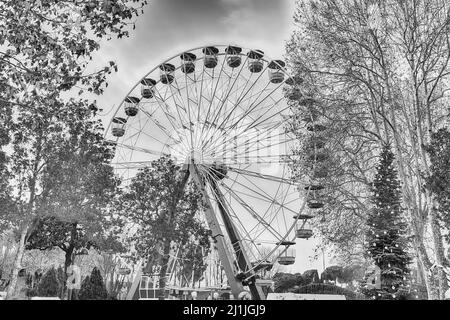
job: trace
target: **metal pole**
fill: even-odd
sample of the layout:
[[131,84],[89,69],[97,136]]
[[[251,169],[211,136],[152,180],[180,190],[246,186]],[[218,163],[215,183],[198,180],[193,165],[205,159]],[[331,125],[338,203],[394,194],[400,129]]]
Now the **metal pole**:
[[243,287],[242,282],[235,277],[235,272],[233,264],[234,260],[232,256],[228,250],[224,235],[220,227],[219,222],[212,208],[212,205],[207,194],[205,187],[205,183],[202,179],[193,161],[189,166],[190,173],[193,178],[195,183],[203,195],[203,199],[205,204],[205,216],[212,233],[212,236],[216,243],[220,259],[225,270],[226,275],[232,291],[236,297],[244,290]]

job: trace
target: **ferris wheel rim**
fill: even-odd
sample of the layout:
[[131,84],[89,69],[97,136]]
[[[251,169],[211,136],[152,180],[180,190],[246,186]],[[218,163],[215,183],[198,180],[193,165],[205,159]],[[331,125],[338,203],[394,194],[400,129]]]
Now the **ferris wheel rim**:
[[[230,46],[229,44],[217,44],[215,45],[207,45],[194,48],[175,54],[156,66],[148,72],[138,81],[134,85],[122,100],[120,104],[116,108],[114,113],[112,119],[116,118],[118,114],[123,107],[124,103],[142,82],[151,74],[158,70],[163,65],[172,61],[181,55],[195,51],[212,47],[219,48],[226,48]],[[291,86],[296,84],[293,76],[290,75],[285,65],[282,66],[277,63],[281,60],[272,60],[267,54],[263,53],[263,61],[269,62],[268,65],[273,63],[278,64],[278,67],[286,76],[294,82]],[[294,223],[292,223],[288,232],[282,240],[287,240],[289,235],[296,226],[301,214],[298,214],[295,219]],[[248,55],[249,52],[259,51],[258,50],[246,48],[247,47],[235,45],[238,47],[247,52],[247,53],[238,52],[240,56]],[[275,246],[275,248],[268,254],[264,258],[264,259],[273,255],[282,245],[280,240],[280,244]],[[105,139],[111,129],[112,121],[110,121],[105,132]],[[285,246],[285,249],[280,254],[276,254],[275,260],[291,246]],[[302,206],[298,213],[302,212],[306,205],[306,201],[303,201]],[[217,54],[225,57],[229,54],[227,52],[223,53],[219,53]],[[204,57],[196,57],[194,61],[199,61],[204,59]],[[182,66],[178,66],[173,70],[179,70]],[[281,83],[279,87],[288,81],[286,80]],[[308,188],[307,193],[311,192]],[[162,82],[159,79],[157,83]],[[116,142],[120,139],[117,137]],[[294,240],[296,238],[294,234]]]

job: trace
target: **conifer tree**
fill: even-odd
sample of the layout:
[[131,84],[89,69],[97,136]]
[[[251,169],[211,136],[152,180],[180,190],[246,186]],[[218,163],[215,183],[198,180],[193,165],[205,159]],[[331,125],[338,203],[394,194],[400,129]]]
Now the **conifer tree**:
[[53,267],[47,271],[39,283],[37,292],[39,297],[55,297],[59,296],[59,290],[60,288],[57,277],[57,273],[56,269]]
[[387,300],[394,299],[402,299],[406,297],[409,291],[409,270],[408,266],[411,261],[407,251],[407,243],[405,237],[406,224],[402,217],[401,196],[400,183],[397,176],[397,172],[394,166],[394,155],[388,145],[383,148],[373,185],[373,193],[372,200],[374,208],[370,213],[367,221],[368,229],[366,235],[367,255],[372,258],[375,265],[379,268],[379,273],[375,275],[380,277],[380,282],[377,286],[366,283],[362,290],[365,295],[371,298]]
[[107,299],[107,290],[99,269],[95,266],[91,273],[90,278],[89,276],[84,279],[81,285],[79,296],[79,300],[103,300]]

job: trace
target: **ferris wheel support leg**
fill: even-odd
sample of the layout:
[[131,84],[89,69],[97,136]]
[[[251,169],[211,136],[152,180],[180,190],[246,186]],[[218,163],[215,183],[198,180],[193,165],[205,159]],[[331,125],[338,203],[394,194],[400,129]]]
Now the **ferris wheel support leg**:
[[250,289],[251,293],[253,299],[257,300],[261,300],[265,299],[265,295],[261,288],[262,287],[257,286],[255,277],[250,260],[247,255],[245,249],[243,248],[241,238],[238,231],[234,225],[226,208],[224,199],[223,195],[217,185],[216,181],[211,181],[211,183],[218,201],[218,206],[228,234],[232,243],[237,259],[238,264],[240,269],[244,272],[245,277],[250,280],[248,285]]
[[203,195],[203,199],[205,203],[205,214],[207,222],[212,233],[212,237],[215,239],[220,259],[222,264],[233,294],[236,298],[244,289],[241,280],[236,279],[236,275],[233,264],[234,260],[227,248],[226,244],[225,239],[216,216],[215,215],[212,208],[212,205],[207,195],[204,182],[202,181],[194,164],[190,164],[189,170],[193,178],[196,185],[201,191]]
[[139,287],[142,275],[142,270],[139,268],[133,282],[131,287],[128,292],[126,298],[126,300],[133,300],[135,296],[137,290],[139,290]]

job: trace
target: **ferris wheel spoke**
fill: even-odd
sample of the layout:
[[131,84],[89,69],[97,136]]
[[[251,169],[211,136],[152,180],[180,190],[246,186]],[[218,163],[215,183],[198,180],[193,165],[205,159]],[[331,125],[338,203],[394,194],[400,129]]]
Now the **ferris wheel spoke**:
[[[259,120],[268,112],[266,112],[257,119],[256,119],[243,130],[238,134],[243,135],[250,130],[254,128],[257,128],[257,126],[262,124],[268,120],[274,117],[274,115],[271,116],[261,121]],[[267,129],[266,128],[266,132],[273,129],[282,124],[281,120],[280,122],[277,122],[275,126],[273,128]],[[228,143],[235,137],[231,137],[230,139],[225,142]],[[233,129],[238,122],[236,124],[230,127],[230,129]],[[281,98],[278,102],[278,103],[282,101],[283,99]],[[287,109],[289,109],[289,107],[283,109],[283,111]],[[257,125],[254,124],[257,123]]]
[[[163,146],[166,147],[171,148],[171,145],[156,138],[154,136],[147,133],[141,129],[136,127],[132,125],[129,125],[129,128],[132,128],[136,130],[136,133],[127,137],[122,141],[127,142],[130,140],[132,140],[132,138],[137,137],[135,142],[130,144],[134,146],[137,144],[139,136],[143,134],[144,135],[149,138],[159,143]],[[145,127],[146,127],[149,120],[149,118],[144,126]]]
[[[220,70],[215,86],[214,85],[214,81],[212,81],[212,86],[214,86],[214,90],[212,93],[211,98],[211,102],[209,103],[207,115],[205,119],[207,121],[209,121],[209,117],[213,102],[214,99],[212,98],[216,96],[216,92],[221,78],[221,76],[224,70],[224,66],[227,56],[227,54],[225,54],[225,57],[221,60],[223,60],[221,66]],[[204,126],[202,129],[202,133],[204,132],[204,130],[203,132]],[[213,73],[214,75],[214,70]]]
[[[249,106],[249,110],[242,116],[247,116],[249,113],[253,111],[258,107],[265,101],[267,100],[269,96],[270,96],[281,87],[282,83],[275,88],[267,95],[260,101],[257,102],[257,100],[251,105]],[[271,105],[271,108],[275,107],[279,102],[283,101],[284,99],[283,97],[278,100],[278,103],[277,103],[273,105]],[[277,112],[278,115],[281,112]],[[262,90],[261,94],[263,92]],[[250,124],[249,127],[251,127]]]
[[[265,122],[273,117],[273,115],[271,115],[269,116],[263,120],[250,126],[249,129],[256,127]],[[283,112],[290,109],[290,108],[288,105],[287,107],[281,110],[278,114],[282,114],[282,112]],[[266,115],[269,110],[270,112],[270,108],[268,108],[268,109],[264,114],[260,116],[257,120],[261,119],[264,115]],[[274,106],[278,104],[282,101],[283,101],[283,98],[279,99]]]
[[[278,210],[277,210],[272,214],[274,218],[275,217],[279,214],[280,209],[285,208],[285,204],[280,203],[277,199],[280,192],[283,198],[282,202],[285,203],[288,193],[287,191],[283,193],[284,192],[280,191],[282,188],[282,184],[278,185],[278,187],[275,195],[272,196],[268,194],[252,181],[247,177],[243,175],[242,177],[250,183],[253,187],[251,188],[250,187],[245,185],[246,184],[241,184],[243,187],[257,194],[262,198],[267,197],[267,199],[271,201],[271,204],[263,214],[263,218],[267,217],[274,206],[274,205],[278,205]],[[273,217],[270,221],[271,224],[273,221]],[[255,191],[255,190],[259,190],[260,192]],[[295,211],[293,213],[297,214]],[[292,209],[286,208],[290,210]],[[253,189],[254,186],[255,189]],[[260,193],[262,192],[263,194]]]
[[[211,150],[216,150],[219,144],[226,146],[220,150],[222,151],[218,155],[219,157],[232,152],[233,150],[236,154],[238,150],[242,150],[239,152],[241,155],[243,150],[245,155],[240,158],[250,158],[250,154],[255,154],[255,152],[258,154],[257,157],[260,158],[259,152],[265,150],[273,149],[274,147],[278,147],[283,146],[287,149],[287,143],[297,140],[295,136],[287,140],[276,141],[279,139],[277,138],[287,136],[283,131],[277,135],[273,136],[273,131],[277,129],[282,123],[278,121],[275,125],[270,128],[263,131],[259,130],[257,132],[253,137],[246,136],[246,139],[243,146],[242,144],[238,145],[236,143],[232,146],[226,147],[228,145],[230,145],[230,141],[236,137],[233,137],[227,140],[220,141],[213,141],[214,145],[208,146],[205,150],[205,154],[211,153]],[[270,143],[273,139],[277,143]]]
[[176,96],[173,92],[172,88],[173,86],[172,85],[168,85],[169,89],[165,88],[166,92],[170,91],[170,94],[168,98],[166,94],[165,97],[162,96],[160,90],[156,87],[155,86],[155,91],[158,95],[155,97],[157,101],[161,101],[163,103],[167,110],[168,113],[170,109],[170,105],[167,102],[170,98],[172,101],[174,105],[174,109],[175,109],[178,116],[179,122],[179,127],[185,125],[186,119],[183,119],[179,111],[180,109],[184,111],[185,113],[185,108],[180,104],[177,102],[175,96]]
[[170,112],[170,107],[157,88],[155,88],[155,92],[159,93],[158,94],[158,95],[155,99],[160,109],[165,115],[167,119],[168,119],[175,131],[185,124],[184,123],[179,116],[179,122],[177,126],[174,125],[173,121],[177,121],[176,117]]
[[203,63],[202,69],[200,85],[199,93],[197,93],[198,100],[197,105],[197,122],[200,122],[200,116],[202,104],[203,87],[205,72],[205,66]]
[[260,173],[248,170],[237,168],[231,166],[227,166],[227,170],[234,172],[238,174],[243,174],[248,176],[255,177],[261,179],[277,182],[279,182],[291,185],[296,185],[298,184],[295,180],[289,179],[284,178]]
[[165,126],[164,126],[151,114],[146,110],[141,107],[140,108],[140,109],[156,126],[170,139],[176,143],[181,143],[181,140],[178,139],[178,140],[173,137],[167,130]]
[[[213,132],[209,135],[213,137],[218,131],[226,130],[227,131],[232,128],[233,128],[233,124],[228,127],[226,126],[229,120],[230,122],[234,124],[235,122],[232,122],[236,119],[240,119],[237,122],[242,121],[240,120],[245,119],[238,115],[231,119],[226,119],[236,110],[236,106],[245,111],[241,105],[240,103],[236,105],[235,101],[230,100],[230,97],[226,97],[225,101],[220,98],[216,97],[216,98],[220,103],[224,103],[229,104],[234,107],[231,111],[227,110],[226,111],[227,117],[224,118],[224,119],[219,125],[215,124]],[[249,114],[248,118],[252,120],[254,120]],[[240,91],[240,89],[236,89],[236,93]],[[249,97],[247,99],[249,100],[253,97]]]
[[[233,107],[233,108],[231,112],[227,112],[227,115],[222,121],[219,125],[215,124],[215,130],[211,136],[213,136],[217,131],[224,130],[234,130],[237,125],[240,122],[247,117],[245,117],[241,115],[237,115],[231,120],[235,121],[235,122],[227,127],[223,126],[228,123],[229,117],[234,111],[237,107],[243,109],[244,114],[245,112],[245,108],[244,110],[241,104],[242,103],[238,103],[231,101],[227,96],[227,100]],[[217,99],[221,102],[224,103],[227,101],[223,101],[219,98],[215,98]],[[253,96],[249,96],[248,100],[252,100]],[[250,115],[246,115],[252,120],[254,120]],[[259,93],[257,98],[255,99],[258,99],[261,94],[262,93]],[[235,119],[239,119],[236,122]],[[245,100],[241,100],[241,102],[246,100],[248,99]],[[239,91],[239,88],[238,90],[235,91]]]
[[170,156],[170,154],[168,154],[153,150],[145,148],[133,146],[126,144],[113,141],[108,141],[114,143],[119,147],[128,149],[132,151],[136,151],[148,154],[150,154],[158,156]]
[[254,218],[261,224],[265,226],[270,233],[278,240],[282,238],[282,235],[274,228],[263,219],[256,211],[251,208],[249,204],[248,204],[239,197],[233,190],[229,189],[226,190],[232,195],[232,196],[240,205],[240,206],[244,209]]
[[[242,183],[236,182],[238,184],[242,187],[258,195],[253,197],[259,197],[261,201],[262,200],[269,201],[272,205],[276,205],[280,207],[280,208],[284,208],[290,211],[295,214],[299,213],[287,207],[283,204],[276,200],[276,195],[272,196],[268,194],[258,186],[250,180],[247,177],[243,176],[253,187],[251,188]],[[287,192],[282,195],[285,196],[289,195]],[[294,194],[294,192],[291,192],[290,195]],[[255,190],[259,190],[259,192],[257,191]],[[277,190],[278,194],[279,190]],[[227,188],[229,188],[228,185]],[[262,216],[265,217],[265,215]],[[238,192],[240,191],[235,191]]]
[[[184,87],[179,84],[178,81],[177,77],[174,77],[174,78],[173,82],[168,84],[167,87],[170,90],[171,96],[175,104],[186,113],[187,113],[187,103],[185,104],[184,102],[182,93],[183,89],[187,89],[187,82]],[[181,100],[179,105],[175,102],[175,98],[180,98]],[[178,70],[180,69],[175,69]]]
[[[239,70],[238,73],[235,78],[232,85],[227,90],[226,95],[224,99],[222,98],[221,100],[223,101],[219,108],[217,115],[217,117],[220,113],[234,86],[238,80],[240,75],[241,75],[243,69],[247,62],[248,57],[247,57]],[[215,120],[212,121],[215,122]],[[234,68],[233,71],[234,73]],[[230,78],[231,80],[231,77]]]
[[[213,103],[215,99],[216,100],[221,101],[219,102],[224,101],[223,97],[228,95],[230,89],[231,81],[234,78],[231,76],[229,76],[227,81],[226,82],[226,88],[227,89],[223,90],[224,83],[222,81],[221,91],[224,93],[220,96],[222,97],[218,97],[214,94],[211,98],[211,102]],[[217,118],[219,116],[224,103],[218,103],[221,105],[217,110],[216,112],[212,114],[213,118],[210,122],[214,124],[216,128],[216,124]],[[209,126],[206,131],[205,136],[211,135],[215,132],[214,128],[212,132],[211,131],[212,126]],[[233,68],[232,73],[235,72]],[[220,79],[217,80],[220,81]]]
[[[252,89],[257,82],[261,77],[264,72],[266,71],[267,67],[267,65],[264,70],[252,84],[250,88],[244,93],[245,89],[247,86],[250,78],[248,78],[244,87],[241,94],[234,104],[233,103],[234,106],[230,112],[229,111],[226,117],[219,126],[220,128],[226,122],[233,113],[238,106],[240,106],[241,103],[245,97]],[[269,84],[266,84],[266,89],[268,85]],[[260,92],[262,93],[264,90],[264,89]],[[257,100],[259,97],[258,95]]]
[[[235,218],[235,219],[238,223],[238,225],[235,224],[235,227],[240,227],[243,232],[246,236],[250,237],[250,235],[246,229],[244,224],[234,210],[233,207],[230,202],[227,201],[225,197],[219,197],[217,193],[215,192],[213,188],[211,188],[211,192],[216,196],[212,197],[215,199],[213,200],[219,201],[223,207],[227,208],[230,214],[230,216]],[[208,169],[204,169],[202,170],[204,174],[209,176],[209,178],[214,180],[215,179],[211,174]],[[243,238],[241,236],[241,245],[243,244],[242,241]],[[257,249],[256,245],[255,248]]]
[[[185,90],[186,88],[186,100],[187,110],[188,118],[190,126],[189,128],[191,145],[194,145],[193,141],[194,141],[193,137],[192,126],[193,125],[191,115],[190,101],[189,90],[187,83],[187,73],[185,73],[186,83]],[[180,93],[181,95],[181,92]]]
[[118,162],[110,163],[115,166],[117,167],[115,168],[121,170],[136,169],[141,169],[147,167],[149,167],[152,163],[154,161],[141,161],[139,162]]
[[[252,217],[256,219],[261,223],[266,224],[266,223],[263,217],[262,217],[254,210],[244,201],[237,195],[235,191],[230,188],[224,183],[221,181],[217,181],[218,184],[227,190],[230,195],[244,208],[250,213]],[[281,237],[279,233],[274,229],[272,231],[275,233],[272,233],[276,238]],[[269,226],[267,226],[271,229],[273,228]]]

